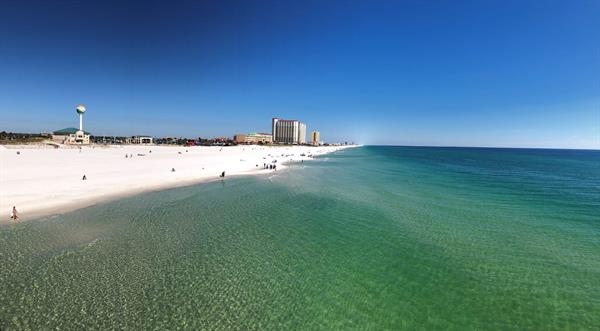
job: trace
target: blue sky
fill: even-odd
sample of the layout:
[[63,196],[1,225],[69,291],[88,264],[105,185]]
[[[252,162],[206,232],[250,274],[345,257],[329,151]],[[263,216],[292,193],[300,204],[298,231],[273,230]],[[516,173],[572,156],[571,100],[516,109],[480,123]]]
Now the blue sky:
[[85,126],[91,133],[126,135],[142,134],[197,137],[230,136],[238,132],[269,131],[271,116],[304,120],[310,130],[318,129],[326,141],[354,141],[371,144],[596,148],[600,146],[600,1],[267,1],[8,1],[0,3],[0,131],[50,131],[78,124],[74,109],[78,103],[86,104]]

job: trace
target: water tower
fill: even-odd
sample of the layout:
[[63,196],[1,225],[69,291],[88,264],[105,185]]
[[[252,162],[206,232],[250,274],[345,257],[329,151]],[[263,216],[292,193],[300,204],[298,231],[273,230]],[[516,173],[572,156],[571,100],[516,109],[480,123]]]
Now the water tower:
[[79,129],[76,134],[76,142],[83,143],[84,141],[85,136],[85,132],[83,130],[83,114],[84,114],[86,110],[85,106],[80,104],[76,107],[76,111],[79,115],[80,125],[79,124]]
[[81,131],[83,131],[83,114],[84,114],[86,110],[85,106],[80,104],[76,107],[76,111],[79,115],[80,122],[79,129]]

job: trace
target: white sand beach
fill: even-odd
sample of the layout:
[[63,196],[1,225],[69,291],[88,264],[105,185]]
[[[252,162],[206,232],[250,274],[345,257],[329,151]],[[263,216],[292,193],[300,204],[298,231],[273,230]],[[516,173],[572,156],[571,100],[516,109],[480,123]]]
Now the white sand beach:
[[[16,205],[21,221],[68,211],[124,196],[141,192],[191,184],[216,179],[224,170],[227,177],[234,175],[263,173],[274,170],[265,170],[263,165],[277,160],[277,170],[282,170],[284,163],[309,159],[310,154],[314,156],[335,151],[346,147],[322,146],[318,147],[302,146],[285,146],[279,147],[265,146],[199,147],[124,145],[126,146],[93,146],[78,148],[35,148],[35,146],[0,146],[0,223],[8,223],[12,207]],[[82,181],[84,174],[87,179]]]

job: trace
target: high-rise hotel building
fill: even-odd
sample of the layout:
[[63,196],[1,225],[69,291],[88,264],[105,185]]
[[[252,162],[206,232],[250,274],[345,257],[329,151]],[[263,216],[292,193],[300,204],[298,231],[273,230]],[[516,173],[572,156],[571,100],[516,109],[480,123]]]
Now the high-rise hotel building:
[[320,145],[320,132],[318,131],[312,131],[310,135],[310,143],[313,145]]
[[306,144],[306,124],[295,120],[285,120],[277,118],[272,118],[272,131],[273,141],[277,143],[294,144]]

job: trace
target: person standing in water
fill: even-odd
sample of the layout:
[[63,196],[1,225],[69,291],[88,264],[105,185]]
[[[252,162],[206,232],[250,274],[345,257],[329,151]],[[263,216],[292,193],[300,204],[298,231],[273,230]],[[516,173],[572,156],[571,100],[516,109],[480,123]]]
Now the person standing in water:
[[17,221],[19,218],[17,213],[16,206],[13,206],[12,212],[10,218],[15,221]]

